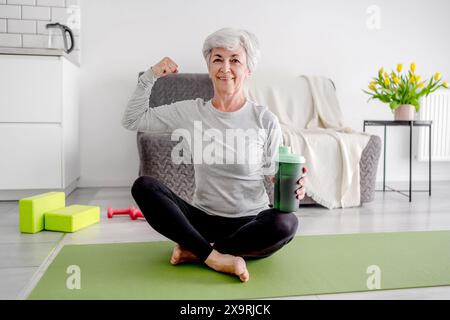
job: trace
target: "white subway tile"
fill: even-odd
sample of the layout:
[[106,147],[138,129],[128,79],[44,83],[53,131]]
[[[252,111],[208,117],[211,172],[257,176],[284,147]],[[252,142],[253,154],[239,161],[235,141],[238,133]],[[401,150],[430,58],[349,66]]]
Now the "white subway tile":
[[37,5],[42,6],[59,7],[66,7],[65,0],[37,0]]
[[37,0],[7,0],[8,5],[9,4],[24,5],[33,5],[37,4],[34,2]]
[[23,47],[30,48],[47,48],[48,46],[48,37],[44,35],[28,35],[24,34],[23,36],[22,34],[23,40]]
[[34,20],[32,19],[39,20],[50,20],[50,8],[48,7],[41,7],[23,6],[22,9],[22,19],[29,19]]
[[0,47],[21,47],[22,45],[22,35],[18,34],[11,34],[4,33],[0,34]]
[[70,14],[68,13],[66,8],[52,8],[51,15],[51,20],[56,22],[60,22],[62,24],[66,24]]
[[31,34],[35,34],[36,32],[36,21],[28,20],[19,20],[9,19],[8,22],[8,33],[18,33]]
[[8,20],[4,19],[0,19],[0,32],[5,33],[7,29],[7,25],[6,21]]
[[5,18],[20,19],[21,17],[21,6],[15,5],[0,5],[0,18]]
[[48,29],[46,29],[46,25],[49,23],[51,23],[51,21],[36,21],[37,25],[37,34],[48,34]]
[[66,7],[75,6],[79,6],[80,4],[79,0],[66,0]]

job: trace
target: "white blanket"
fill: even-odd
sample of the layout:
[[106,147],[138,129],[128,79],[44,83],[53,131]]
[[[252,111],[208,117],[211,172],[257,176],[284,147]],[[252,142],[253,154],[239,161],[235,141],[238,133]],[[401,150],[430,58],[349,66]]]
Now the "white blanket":
[[253,78],[247,82],[247,97],[259,104],[265,105],[278,116],[283,133],[284,144],[291,146],[293,152],[303,155],[306,159],[306,165],[308,169],[306,192],[316,202],[330,209],[342,207],[342,208],[360,205],[360,170],[359,163],[362,152],[369,140],[369,135],[356,132],[349,128],[343,126],[341,112],[332,82],[328,78],[312,76],[281,78]]

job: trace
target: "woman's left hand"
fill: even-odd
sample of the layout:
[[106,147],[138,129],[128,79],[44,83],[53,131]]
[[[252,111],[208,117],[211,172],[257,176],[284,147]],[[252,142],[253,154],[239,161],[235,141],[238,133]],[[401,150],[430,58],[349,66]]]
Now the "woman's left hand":
[[[301,177],[297,182],[297,183],[299,186],[299,187],[296,191],[296,198],[300,200],[302,200],[305,196],[306,192],[304,187],[305,185],[305,177],[307,173],[307,168],[305,167],[303,167],[303,172]],[[272,183],[275,183],[275,178],[273,175],[271,179]]]
[[296,198],[300,200],[304,199],[306,193],[305,188],[305,177],[307,173],[307,168],[305,167],[303,167],[303,172],[301,177],[297,182],[297,183],[300,187],[296,190],[296,194],[297,194]]

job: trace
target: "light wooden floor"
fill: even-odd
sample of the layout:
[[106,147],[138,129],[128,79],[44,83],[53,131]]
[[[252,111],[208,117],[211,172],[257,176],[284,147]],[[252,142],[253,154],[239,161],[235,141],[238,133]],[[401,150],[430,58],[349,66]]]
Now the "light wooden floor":
[[[164,238],[151,229],[145,221],[132,221],[120,216],[108,221],[106,217],[106,208],[110,206],[116,208],[124,208],[134,204],[128,188],[86,188],[75,190],[67,199],[67,205],[74,204],[96,205],[101,207],[101,223],[72,234],[63,235],[57,232],[43,232],[32,235],[18,233],[18,202],[0,202],[0,299],[20,299],[26,297],[60,247],[65,244],[125,242],[163,240]],[[298,234],[304,235],[403,231],[450,230],[450,182],[436,182],[433,186],[433,195],[429,198],[427,193],[414,193],[413,202],[409,203],[407,198],[398,194],[377,192],[375,201],[357,208],[330,210],[319,207],[302,207],[297,214],[300,220]],[[450,286],[399,290],[385,290],[360,293],[350,293],[314,296],[290,297],[286,299],[450,299]]]

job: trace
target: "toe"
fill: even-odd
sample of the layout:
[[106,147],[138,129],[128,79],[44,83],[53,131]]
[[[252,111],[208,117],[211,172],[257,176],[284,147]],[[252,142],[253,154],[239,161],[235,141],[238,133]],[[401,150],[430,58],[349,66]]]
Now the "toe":
[[245,260],[241,257],[237,257],[235,264],[235,270],[236,274],[237,274],[242,282],[247,282],[249,279],[249,273],[246,267],[246,265]]
[[247,282],[249,279],[249,272],[246,270],[243,274],[239,275],[240,280],[243,282]]

